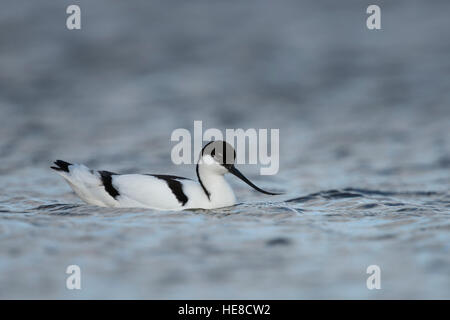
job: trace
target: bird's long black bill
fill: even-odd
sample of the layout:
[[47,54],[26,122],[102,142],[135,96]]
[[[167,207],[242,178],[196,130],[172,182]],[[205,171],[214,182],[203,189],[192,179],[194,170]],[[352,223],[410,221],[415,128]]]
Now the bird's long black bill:
[[262,193],[270,195],[279,195],[283,193],[275,193],[266,191],[261,189],[255,185],[242,174],[239,170],[234,167],[236,166],[231,166],[231,168],[229,168],[229,172],[231,173],[243,181],[256,190]]

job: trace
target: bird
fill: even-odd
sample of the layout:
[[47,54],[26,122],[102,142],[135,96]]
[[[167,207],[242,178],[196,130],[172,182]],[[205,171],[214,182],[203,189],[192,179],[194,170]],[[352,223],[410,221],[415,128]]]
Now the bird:
[[283,193],[269,192],[259,188],[249,180],[235,167],[236,153],[233,147],[227,142],[219,140],[213,140],[204,146],[200,154],[196,167],[197,181],[187,178],[172,175],[156,174],[120,174],[103,170],[93,170],[81,164],[74,164],[61,160],[56,160],[51,168],[63,177],[76,194],[87,204],[105,207],[128,208],[148,208],[162,210],[212,209],[232,206],[236,204],[236,197],[232,188],[223,176],[228,173],[234,175],[259,192],[270,195],[278,195]]

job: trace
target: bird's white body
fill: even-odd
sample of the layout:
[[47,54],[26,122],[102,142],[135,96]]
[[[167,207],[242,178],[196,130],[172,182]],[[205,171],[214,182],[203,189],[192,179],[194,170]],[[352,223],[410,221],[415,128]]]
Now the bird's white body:
[[[106,171],[94,171],[83,165],[68,163],[64,161],[57,160],[53,169],[64,178],[80,198],[89,204],[106,207],[133,207],[150,208],[164,210],[208,209],[232,206],[237,202],[233,190],[223,176],[227,173],[231,173],[262,193],[275,194],[261,189],[256,186],[246,178],[234,167],[235,151],[230,145],[222,141],[216,141],[208,143],[202,150],[196,170],[198,181],[170,175],[130,174],[117,174]],[[225,161],[227,153],[233,157],[231,163]]]
[[183,205],[182,201],[178,200],[166,180],[151,175],[135,174],[111,175],[111,184],[119,193],[115,198],[106,190],[101,175],[98,171],[94,171],[83,165],[74,164],[69,166],[69,172],[57,171],[68,183],[79,197],[84,201],[89,204],[106,207],[135,207],[150,208],[164,210],[179,210],[199,208],[207,209],[231,206],[235,204],[236,200],[234,193],[231,187],[225,179],[223,175],[207,175],[202,180],[207,190],[214,190],[209,199],[199,182],[188,179],[180,178],[173,178],[181,184],[182,191],[187,198],[187,202]]

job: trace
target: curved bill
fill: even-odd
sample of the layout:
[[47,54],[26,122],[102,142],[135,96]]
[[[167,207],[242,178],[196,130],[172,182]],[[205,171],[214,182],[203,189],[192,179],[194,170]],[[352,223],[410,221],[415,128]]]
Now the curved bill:
[[265,191],[261,189],[255,185],[249,180],[237,169],[236,169],[234,165],[233,165],[229,168],[229,172],[231,173],[243,181],[256,190],[262,193],[270,195],[279,195],[283,193],[276,193]]

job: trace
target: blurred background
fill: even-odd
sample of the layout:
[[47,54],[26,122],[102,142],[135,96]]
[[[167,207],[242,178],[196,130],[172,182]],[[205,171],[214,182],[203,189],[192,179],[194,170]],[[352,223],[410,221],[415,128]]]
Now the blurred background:
[[[450,298],[450,195],[450,40],[450,1],[332,1],[143,1],[3,1],[0,21],[0,298],[210,298],[269,298],[284,299],[319,298]],[[262,187],[288,192],[281,198],[257,194],[238,181],[230,179],[242,204],[231,208],[209,211],[164,212],[137,209],[125,210],[97,208],[83,204],[49,167],[54,159],[83,163],[93,168],[121,172],[164,173],[195,177],[193,165],[175,166],[170,159],[172,130],[179,128],[193,129],[193,120],[203,120],[203,128],[280,128],[280,170],[277,176],[259,176],[259,166],[245,166],[241,170]],[[82,269],[82,291],[65,289],[66,266],[77,263]],[[366,267],[377,263],[382,270],[382,290],[366,289]],[[381,6],[381,30],[366,29],[366,7],[372,3]],[[81,30],[66,29],[66,8],[73,3],[81,6]]]

